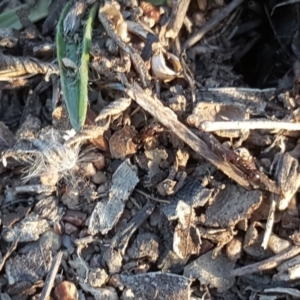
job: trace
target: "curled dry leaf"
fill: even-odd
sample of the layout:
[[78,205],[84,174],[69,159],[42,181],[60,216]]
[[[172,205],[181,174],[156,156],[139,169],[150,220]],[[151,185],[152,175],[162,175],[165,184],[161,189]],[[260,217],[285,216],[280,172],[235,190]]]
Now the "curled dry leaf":
[[150,29],[143,25],[143,24],[128,20],[126,20],[127,27],[128,31],[129,32],[139,37],[146,42],[148,33],[150,33],[154,34],[154,32]]
[[105,119],[110,116],[114,115],[118,115],[125,111],[131,104],[131,99],[129,98],[119,98],[111,103],[101,110],[100,114],[96,117],[95,121],[99,121]]
[[112,157],[118,159],[124,159],[129,156],[135,154],[138,148],[138,146],[133,140],[134,137],[138,135],[134,127],[130,126],[126,126],[113,134],[109,141],[109,146]]
[[155,6],[151,3],[145,1],[141,1],[140,4],[140,6],[146,16],[152,19],[157,23],[160,21],[161,16],[161,12],[159,8]]
[[[163,50],[160,48],[155,51],[155,52],[152,57],[151,62],[152,71],[156,79],[163,80],[161,81],[168,82],[174,79],[179,76],[182,70],[182,68],[179,60],[176,56],[171,53],[167,52],[164,54]],[[166,59],[172,64],[173,69],[167,66],[165,58]]]
[[278,195],[278,207],[281,211],[287,208],[290,201],[297,191],[300,185],[300,176],[298,170],[299,165],[298,160],[292,157],[289,153],[282,154],[278,155],[276,170],[275,175],[276,181],[278,185],[281,188],[282,194],[280,197]]
[[126,42],[129,40],[128,35],[127,24],[124,20],[122,15],[119,9],[114,5],[106,4],[101,8],[101,12],[105,14],[112,23],[113,26],[116,33],[121,39],[122,41]]

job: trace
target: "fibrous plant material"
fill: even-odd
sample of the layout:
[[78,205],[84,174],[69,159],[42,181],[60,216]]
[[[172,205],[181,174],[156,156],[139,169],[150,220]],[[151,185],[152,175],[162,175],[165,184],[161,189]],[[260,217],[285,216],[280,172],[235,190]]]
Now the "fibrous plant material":
[[[98,3],[95,3],[90,10],[86,23],[81,44],[76,38],[74,33],[68,31],[64,26],[64,21],[71,6],[69,2],[65,7],[61,15],[58,25],[56,38],[57,56],[60,72],[62,88],[69,116],[71,124],[76,131],[80,130],[85,122],[88,103],[88,74],[89,52],[92,36],[92,29],[93,21],[96,15]],[[66,64],[66,58],[73,64]]]
[[[35,148],[35,149],[19,152],[15,152],[12,150],[5,152],[2,157],[2,161],[5,166],[7,165],[7,160],[9,157],[13,157],[28,164],[28,166],[23,171],[23,180],[26,182],[33,178],[38,178],[42,176],[57,176],[57,181],[63,177],[70,182],[76,182],[75,174],[77,161],[78,162],[80,146],[78,144],[71,147],[66,146],[55,140],[43,140],[35,139],[30,141]],[[20,154],[19,158],[16,154]]]
[[39,74],[44,74],[48,76],[52,74],[58,74],[58,70],[56,66],[50,63],[43,62],[36,59],[30,58],[18,57],[14,57],[9,55],[5,55],[0,52],[0,81],[11,81],[16,80],[22,78],[27,78],[34,75]]

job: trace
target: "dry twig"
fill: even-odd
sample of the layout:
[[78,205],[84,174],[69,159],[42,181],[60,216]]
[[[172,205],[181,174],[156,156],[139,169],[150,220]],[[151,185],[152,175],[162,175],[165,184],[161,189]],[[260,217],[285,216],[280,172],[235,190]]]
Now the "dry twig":
[[234,130],[238,129],[243,130],[243,129],[250,130],[262,129],[267,130],[279,130],[300,131],[300,124],[296,123],[281,121],[274,121],[263,119],[265,120],[257,119],[258,120],[250,119],[252,120],[234,121],[205,121],[200,124],[200,129],[206,132],[211,132],[221,130]]
[[233,1],[217,14],[208,21],[206,22],[204,26],[203,26],[191,36],[187,39],[183,45],[183,50],[186,50],[191,47],[202,39],[207,32],[208,32],[214,27],[227,17],[230,13],[240,5],[244,0],[233,0]]
[[178,0],[180,1],[176,1],[172,9],[172,13],[171,14],[169,23],[167,27],[166,37],[174,39],[177,37],[184,21],[185,16],[190,3],[190,0]]
[[49,296],[54,283],[55,277],[58,271],[59,266],[60,266],[63,254],[63,252],[61,251],[57,253],[57,254],[53,261],[45,282],[41,295],[39,299],[41,300],[45,300],[48,299]]
[[270,207],[267,221],[266,225],[266,229],[264,235],[263,241],[261,247],[266,250],[268,245],[269,239],[272,233],[273,226],[274,222],[276,208],[276,204],[277,204],[273,193],[272,197],[272,201]]
[[293,246],[288,249],[282,253],[276,255],[261,262],[260,262],[250,265],[245,266],[238,269],[233,270],[231,273],[232,276],[243,276],[259,272],[266,270],[272,269],[280,265],[282,262],[287,260],[299,254],[300,252],[300,247],[298,246]]
[[[246,188],[250,188],[251,184],[247,179],[248,175],[242,170],[222,157],[221,153],[214,151],[202,140],[178,120],[176,114],[170,109],[166,107],[156,98],[148,94],[136,83],[135,83],[126,90],[127,94],[133,99],[145,110],[163,125],[170,130],[180,139],[192,148],[197,153],[210,162],[240,185]],[[265,190],[268,190],[272,192],[279,193],[279,189],[263,174],[256,179],[259,183],[259,187]]]

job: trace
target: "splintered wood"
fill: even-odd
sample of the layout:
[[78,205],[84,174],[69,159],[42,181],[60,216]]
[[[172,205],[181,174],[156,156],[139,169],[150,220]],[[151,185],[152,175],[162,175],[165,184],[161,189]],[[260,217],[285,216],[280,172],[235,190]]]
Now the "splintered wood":
[[[247,174],[228,161],[225,160],[221,152],[219,155],[194,133],[178,120],[176,114],[170,109],[166,107],[156,98],[148,94],[136,83],[135,83],[127,89],[127,93],[146,111],[167,128],[171,130],[174,134],[192,148],[196,152],[214,165],[232,179],[245,188],[251,188],[251,177],[247,181],[248,174]],[[260,188],[274,192],[279,193],[278,189],[273,182],[264,176],[260,176],[257,178],[256,176],[254,185],[258,184]]]

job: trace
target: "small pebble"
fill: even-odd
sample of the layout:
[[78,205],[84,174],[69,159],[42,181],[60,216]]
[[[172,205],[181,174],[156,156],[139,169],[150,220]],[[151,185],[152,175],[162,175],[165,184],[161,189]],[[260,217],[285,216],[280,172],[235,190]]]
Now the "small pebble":
[[93,163],[97,171],[99,171],[103,169],[104,169],[105,165],[106,165],[105,160],[104,154],[103,156],[101,153],[99,153],[95,160],[94,159]]
[[88,278],[88,282],[91,286],[95,288],[103,286],[106,282],[108,278],[108,276],[104,269],[96,268],[98,269],[92,269],[89,271]]
[[80,168],[83,173],[85,177],[91,177],[95,175],[96,173],[96,169],[93,164],[94,163],[81,163],[80,166]]
[[101,184],[106,182],[107,180],[107,178],[104,172],[100,171],[97,171],[95,175],[93,176],[92,176],[91,180],[96,184]]
[[69,235],[70,235],[75,232],[77,231],[77,227],[69,223],[65,223],[64,229],[65,227],[65,233]]
[[243,250],[243,242],[241,238],[233,238],[226,246],[226,252],[227,256],[231,261],[235,261],[239,259],[241,257]]
[[56,233],[60,235],[63,235],[64,233],[64,227],[62,223],[63,222],[55,222],[53,226],[53,228],[55,232]]
[[42,245],[50,243],[52,252],[56,252],[61,249],[62,240],[61,236],[53,231],[54,230],[49,230],[45,232],[44,232],[40,238],[39,241],[40,245]]
[[109,185],[107,183],[103,183],[105,184],[102,184],[98,187],[97,192],[98,194],[107,193],[109,190]]
[[160,221],[160,213],[159,209],[155,209],[153,213],[150,216],[150,225],[153,227],[157,226]]
[[74,283],[68,281],[64,281],[55,287],[55,295],[57,299],[64,300],[78,300],[78,292],[76,287]]
[[66,249],[70,249],[73,248],[72,242],[71,241],[71,237],[68,235],[63,235],[62,240],[62,246],[66,248]]
[[82,226],[85,221],[87,216],[86,214],[76,210],[67,210],[64,216],[63,216],[62,220],[72,224],[75,226]]
[[268,247],[273,253],[277,254],[289,248],[292,244],[292,242],[281,238],[276,235],[272,234],[269,239],[268,246]]

